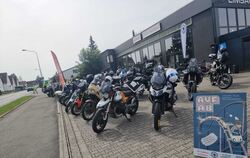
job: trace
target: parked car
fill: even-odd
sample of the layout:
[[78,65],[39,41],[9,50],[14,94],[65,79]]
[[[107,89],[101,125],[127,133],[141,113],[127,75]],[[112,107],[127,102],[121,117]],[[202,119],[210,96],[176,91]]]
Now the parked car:
[[27,89],[27,92],[32,91],[33,91],[33,87],[27,87],[26,91]]

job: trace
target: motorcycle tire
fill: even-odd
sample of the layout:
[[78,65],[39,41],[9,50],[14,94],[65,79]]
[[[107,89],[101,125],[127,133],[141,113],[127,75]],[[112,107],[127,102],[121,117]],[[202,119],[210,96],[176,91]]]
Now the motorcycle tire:
[[139,106],[139,102],[137,98],[133,98],[131,101],[131,104],[134,104],[134,106],[132,106],[128,113],[129,114],[132,116],[136,114]]
[[62,101],[62,105],[66,106],[70,98],[69,97],[65,97]]
[[[105,109],[101,109],[97,110],[97,111],[93,119],[92,126],[93,131],[96,133],[101,133],[104,129],[106,126],[108,119],[108,117],[105,121],[104,118],[106,114],[106,113]],[[99,126],[100,128],[97,127]]]
[[[219,78],[218,83],[218,87],[221,89],[227,89],[231,86],[233,82],[233,78],[230,74],[226,73],[224,74]],[[225,84],[225,79],[227,79],[226,83]]]
[[161,116],[161,112],[160,108],[161,110],[161,105],[158,103],[156,103],[155,108],[156,112],[153,117],[154,117],[154,128],[157,132],[160,128],[160,122]]
[[65,97],[63,96],[59,97],[59,100],[58,100],[61,105],[62,103],[62,102]]
[[68,113],[69,113],[70,110],[72,106],[71,104],[73,103],[69,103],[65,105],[65,112]]
[[80,115],[82,111],[82,106],[78,107],[77,105],[73,104],[71,108],[71,113],[76,116]]
[[95,115],[96,111],[96,106],[94,102],[87,102],[85,103],[84,104],[82,110],[82,116],[84,120],[88,121],[92,120]]
[[194,83],[190,89],[190,91],[188,95],[190,96],[188,96],[189,98],[188,97],[189,101],[193,101],[193,93],[196,93],[197,91],[197,87],[195,83]]

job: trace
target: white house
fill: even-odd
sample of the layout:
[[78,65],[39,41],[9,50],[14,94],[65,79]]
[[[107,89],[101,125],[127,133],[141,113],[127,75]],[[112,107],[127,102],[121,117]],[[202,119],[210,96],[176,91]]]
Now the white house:
[[2,79],[0,77],[0,91],[3,92],[4,90]]
[[66,81],[68,81],[73,78],[76,78],[78,74],[77,66],[75,66],[73,67],[63,71],[63,74]]
[[14,90],[9,77],[7,73],[0,73],[0,77],[2,81],[3,85],[3,90],[6,91],[10,91]]

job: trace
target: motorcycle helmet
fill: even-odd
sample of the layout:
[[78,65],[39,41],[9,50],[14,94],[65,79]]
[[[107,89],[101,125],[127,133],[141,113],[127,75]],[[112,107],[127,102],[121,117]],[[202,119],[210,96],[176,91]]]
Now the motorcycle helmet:
[[90,84],[94,78],[93,74],[88,74],[86,77],[86,82],[87,80],[88,84]]
[[93,81],[91,83],[96,85],[100,83],[101,81],[101,74],[97,74],[96,76],[95,74]]
[[129,70],[127,73],[127,79],[130,81],[132,81],[134,77],[134,75],[133,71]]
[[178,81],[178,73],[175,69],[171,68],[169,68],[168,70],[167,68],[166,75],[166,76],[169,82],[174,83]]
[[110,74],[108,75],[112,77],[114,74],[115,73],[111,70],[109,73]]
[[105,79],[106,82],[108,82],[112,83],[113,80],[111,76],[106,76]]

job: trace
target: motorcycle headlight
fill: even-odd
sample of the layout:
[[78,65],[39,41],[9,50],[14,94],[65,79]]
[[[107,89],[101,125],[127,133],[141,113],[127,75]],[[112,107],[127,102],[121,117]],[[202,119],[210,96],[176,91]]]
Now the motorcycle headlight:
[[161,84],[153,83],[152,86],[153,89],[158,90],[162,89],[163,87],[163,85]]

